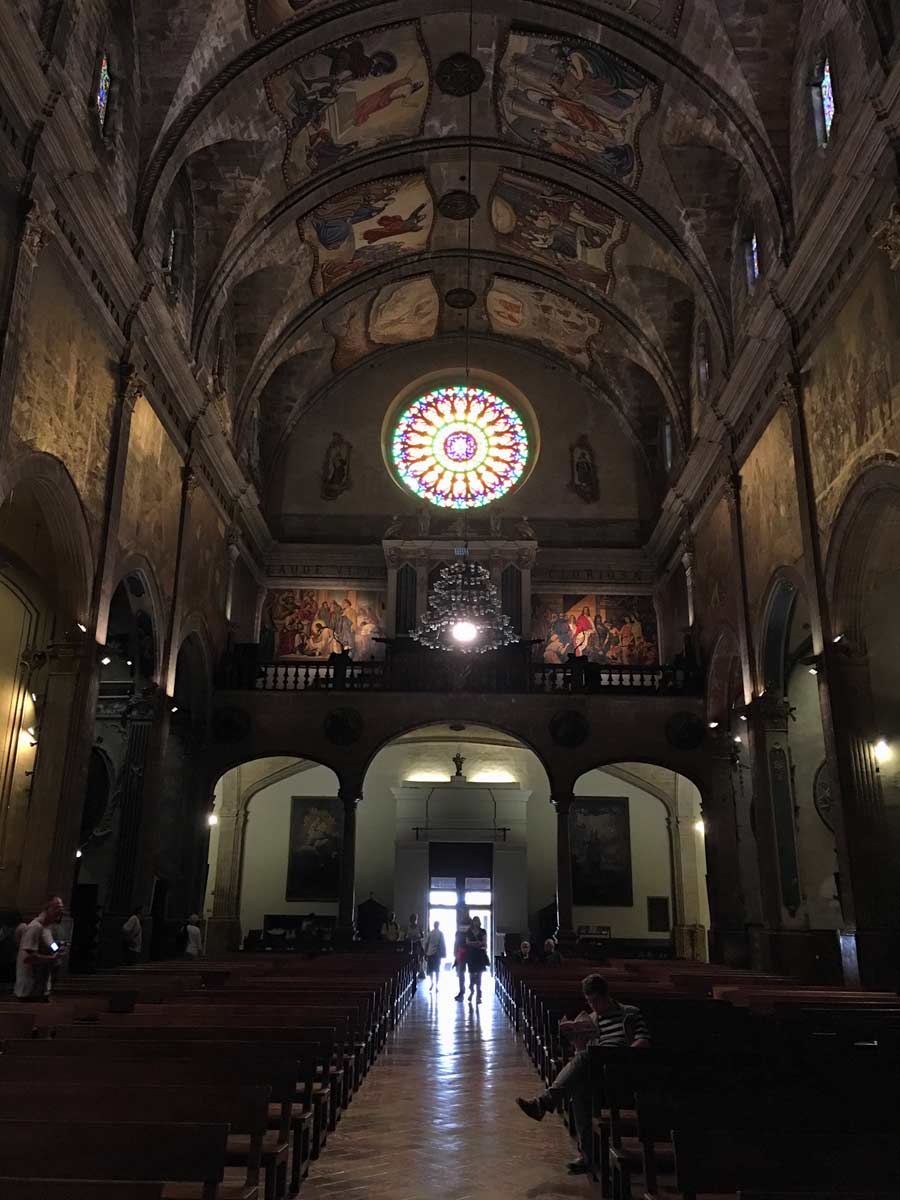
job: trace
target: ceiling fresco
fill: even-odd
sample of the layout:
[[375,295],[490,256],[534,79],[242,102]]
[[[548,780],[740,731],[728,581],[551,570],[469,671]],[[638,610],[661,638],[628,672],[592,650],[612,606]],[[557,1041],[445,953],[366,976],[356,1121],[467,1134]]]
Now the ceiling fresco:
[[492,282],[486,296],[485,305],[491,329],[495,334],[511,336],[535,342],[584,370],[591,366],[590,342],[601,332],[600,320],[556,293],[525,282],[497,276]]
[[434,219],[434,207],[432,195],[424,174],[382,179],[346,192],[322,205],[300,223],[301,238],[314,249],[315,257],[312,280],[314,294],[321,295],[359,273],[407,254],[422,250],[427,246]]
[[289,185],[309,175],[329,169],[355,153],[419,134],[429,98],[430,76],[428,60],[416,26],[407,23],[374,31],[357,38],[330,44],[315,53],[294,61],[264,80],[268,104],[285,129],[286,139],[283,174]]
[[491,199],[491,219],[499,247],[538,261],[604,294],[611,291],[614,283],[613,250],[625,240],[629,226],[612,210],[547,181],[503,171],[499,174]]
[[375,343],[381,345],[394,345],[413,340],[423,340],[434,336],[437,331],[440,314],[440,299],[432,277],[428,276],[387,286],[380,291],[373,302],[369,320],[369,337]]
[[503,125],[512,136],[537,150],[574,160],[609,175],[633,188],[638,185],[642,169],[638,141],[642,125],[658,104],[659,88],[634,66],[595,44],[515,31],[510,34],[497,74],[498,106]]

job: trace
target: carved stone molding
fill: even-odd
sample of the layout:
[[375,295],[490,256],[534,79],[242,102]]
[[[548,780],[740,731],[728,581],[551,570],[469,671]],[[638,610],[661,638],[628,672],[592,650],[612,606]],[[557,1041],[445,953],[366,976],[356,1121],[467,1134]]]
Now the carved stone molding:
[[794,380],[789,378],[784,381],[779,392],[779,403],[785,409],[792,420],[798,415],[800,406],[800,393],[798,383]]
[[139,399],[146,399],[146,385],[141,376],[132,368],[126,368],[123,387],[123,402],[126,410],[133,411]]
[[892,270],[900,270],[900,199],[893,204],[893,205],[886,219],[874,232],[873,239],[879,247],[887,256]]
[[735,512],[738,508],[741,486],[741,477],[738,471],[730,471],[723,476],[723,489],[726,501],[731,512]]
[[33,202],[25,218],[22,240],[22,249],[32,258],[36,260],[45,246],[52,240],[55,235],[51,215],[39,204]]

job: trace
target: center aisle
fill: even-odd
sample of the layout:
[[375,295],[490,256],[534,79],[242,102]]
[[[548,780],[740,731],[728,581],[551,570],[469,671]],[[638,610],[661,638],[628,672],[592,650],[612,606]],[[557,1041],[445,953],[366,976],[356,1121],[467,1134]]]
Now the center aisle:
[[559,1200],[600,1194],[584,1177],[568,1176],[565,1165],[576,1153],[559,1117],[548,1116],[540,1125],[528,1120],[515,1105],[516,1095],[534,1096],[540,1089],[540,1079],[497,1002],[488,979],[480,1009],[455,1002],[455,977],[444,971],[438,999],[432,998],[426,981],[418,984],[418,994],[335,1132],[330,1135],[326,1153],[313,1164],[300,1196],[376,1200]]

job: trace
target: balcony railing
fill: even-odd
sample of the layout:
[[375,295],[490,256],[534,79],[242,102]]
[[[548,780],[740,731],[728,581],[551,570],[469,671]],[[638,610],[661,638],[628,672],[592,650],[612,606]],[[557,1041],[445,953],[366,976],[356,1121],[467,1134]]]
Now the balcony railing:
[[403,655],[381,661],[372,661],[228,663],[219,680],[221,688],[272,692],[340,691],[369,692],[481,692],[500,693],[637,695],[698,694],[702,686],[696,672],[679,667],[602,665],[580,660],[558,665],[500,656],[471,656],[428,652],[416,655]]

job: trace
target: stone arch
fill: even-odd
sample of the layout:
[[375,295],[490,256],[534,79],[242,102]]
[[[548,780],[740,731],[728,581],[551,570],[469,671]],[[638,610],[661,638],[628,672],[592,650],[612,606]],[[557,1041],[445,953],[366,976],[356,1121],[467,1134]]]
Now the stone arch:
[[740,649],[736,632],[729,625],[722,628],[715,640],[707,673],[706,692],[707,719],[710,728],[722,727],[727,724],[731,710],[736,702],[741,702],[743,698],[743,681]]
[[[59,459],[47,453],[31,453],[0,470],[0,503],[26,490],[32,495],[45,521],[54,550],[56,570],[54,580],[48,580],[61,615],[89,627],[94,570],[94,555],[88,522],[78,491],[70,474]],[[27,564],[40,579],[44,573],[34,565]]]
[[805,597],[806,584],[801,573],[791,567],[784,566],[777,568],[770,580],[761,609],[763,615],[756,639],[758,658],[756,665],[757,691],[761,693],[774,689],[784,693],[786,687],[785,670],[785,650],[798,598]]
[[160,589],[156,571],[150,559],[143,554],[132,553],[120,560],[105,607],[98,616],[97,632],[105,640],[109,618],[109,608],[119,585],[132,586],[127,583],[130,578],[136,579],[148,598],[147,607],[152,625],[154,645],[154,681],[162,682],[163,665],[162,661],[166,611],[165,603]]
[[[478,717],[468,719],[465,715],[455,714],[453,718],[461,723],[491,729],[515,739],[521,748],[531,751],[535,756],[549,779],[553,779],[544,751],[519,730],[510,725],[503,725]],[[377,755],[401,737],[407,734],[446,724],[446,719],[405,724],[393,730],[372,747],[362,768],[363,775],[367,773]]]

